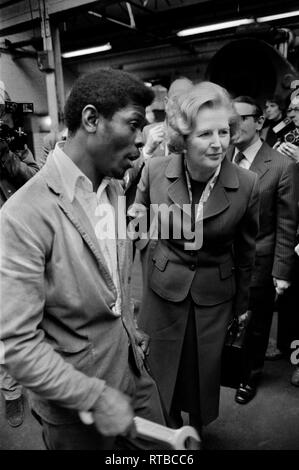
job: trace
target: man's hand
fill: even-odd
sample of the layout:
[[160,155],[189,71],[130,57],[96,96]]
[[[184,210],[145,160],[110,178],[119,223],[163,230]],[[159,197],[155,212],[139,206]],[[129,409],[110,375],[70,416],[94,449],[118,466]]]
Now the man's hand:
[[165,136],[165,130],[164,123],[160,123],[150,128],[148,134],[147,139],[143,148],[145,154],[150,155],[152,154],[163,140]]
[[278,151],[283,154],[291,158],[296,162],[298,162],[299,160],[299,147],[289,142],[282,142],[277,148]]
[[297,255],[299,256],[299,244],[297,245],[296,245],[295,249],[294,249]]
[[150,339],[149,335],[148,335],[140,329],[138,328],[136,328],[135,338],[136,344],[143,360],[144,360],[145,356],[149,354],[149,345]]
[[273,281],[277,295],[280,295],[284,293],[286,289],[290,286],[290,282],[283,280],[278,279],[274,277],[273,276]]
[[130,399],[125,395],[116,389],[106,386],[91,410],[92,417],[97,430],[102,434],[106,436],[114,436],[122,434],[126,434],[130,432],[134,432],[133,411],[130,404]]

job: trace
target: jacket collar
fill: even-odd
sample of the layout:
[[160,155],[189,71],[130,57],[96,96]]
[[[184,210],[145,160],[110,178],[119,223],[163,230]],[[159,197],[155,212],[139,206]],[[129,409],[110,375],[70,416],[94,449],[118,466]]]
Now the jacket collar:
[[258,175],[260,179],[264,176],[269,169],[270,167],[270,163],[272,162],[271,151],[272,150],[270,146],[265,142],[263,144],[257,153],[250,167],[250,170],[255,172]]
[[[258,151],[249,169],[257,174],[258,174],[259,178],[261,179],[269,169],[270,165],[268,164],[272,162],[271,152],[271,148],[265,141]],[[227,153],[227,159],[231,162],[233,157],[235,148],[234,146],[230,146]]]
[[115,287],[101,250],[93,228],[84,210],[78,201],[75,199],[71,203],[66,195],[59,172],[56,166],[53,158],[50,153],[46,163],[40,172],[49,188],[57,197],[57,202],[65,214],[76,228],[90,249],[97,261],[101,272],[110,287],[115,291]]
[[228,197],[227,190],[235,190],[239,188],[239,179],[237,173],[237,168],[225,157],[222,163],[220,173],[217,181],[204,208],[203,217],[205,219],[216,215],[222,212],[227,209],[230,205],[230,201]]
[[[239,181],[235,165],[230,162],[225,158],[222,163],[220,173],[217,181],[204,208],[204,219],[211,217],[225,210],[230,205],[225,188],[230,189],[237,189],[239,186]],[[190,203],[185,175],[184,166],[183,155],[173,154],[166,169],[165,174],[167,178],[175,180],[170,185],[168,189],[168,194],[171,200],[184,211],[190,213],[183,209],[185,205]]]

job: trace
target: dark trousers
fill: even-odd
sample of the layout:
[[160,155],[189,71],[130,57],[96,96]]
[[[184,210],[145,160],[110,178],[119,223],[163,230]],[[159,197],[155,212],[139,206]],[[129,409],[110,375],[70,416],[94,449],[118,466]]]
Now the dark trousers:
[[272,321],[275,298],[275,290],[272,279],[263,286],[255,287],[250,288],[250,297],[249,308],[252,312],[252,318],[249,326],[248,349],[248,356],[245,361],[243,371],[243,381],[247,382],[256,377],[257,373],[262,371],[264,364],[265,356],[268,344]]
[[[133,440],[123,437],[107,437],[100,434],[93,424],[88,426],[80,422],[59,425],[50,423],[35,415],[43,428],[43,439],[48,450],[118,450],[129,449],[133,450],[142,449],[148,450],[155,449],[162,449],[166,446],[154,442],[146,441],[138,437]],[[135,415],[165,425],[165,419],[160,398],[156,384],[152,378],[144,368],[140,377],[135,376],[136,388],[136,392],[132,400],[132,405]]]

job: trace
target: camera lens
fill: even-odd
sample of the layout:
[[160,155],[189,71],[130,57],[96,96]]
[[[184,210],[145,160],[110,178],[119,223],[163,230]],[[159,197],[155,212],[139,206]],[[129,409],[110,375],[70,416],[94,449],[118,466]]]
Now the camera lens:
[[295,135],[291,132],[289,132],[289,133],[285,135],[285,141],[290,143],[294,143],[296,139]]

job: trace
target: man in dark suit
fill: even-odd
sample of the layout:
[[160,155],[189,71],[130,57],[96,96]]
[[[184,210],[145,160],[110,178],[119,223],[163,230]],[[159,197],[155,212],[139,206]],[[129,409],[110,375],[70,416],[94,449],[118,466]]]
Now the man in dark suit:
[[241,118],[239,134],[232,139],[235,147],[229,156],[233,162],[258,174],[260,182],[260,212],[259,219],[260,227],[256,242],[256,259],[252,278],[250,294],[250,308],[253,313],[249,343],[249,360],[244,366],[244,377],[236,393],[235,399],[237,403],[246,404],[255,396],[258,379],[261,375],[271,327],[275,296],[283,293],[290,286],[290,277],[294,259],[294,246],[297,222],[297,211],[295,195],[295,168],[292,160],[272,149],[266,142],[262,142],[259,136],[264,120],[261,108],[251,97],[241,96],[234,100],[236,109]]

